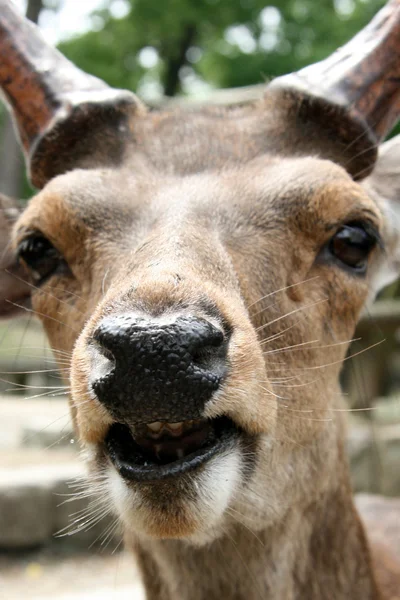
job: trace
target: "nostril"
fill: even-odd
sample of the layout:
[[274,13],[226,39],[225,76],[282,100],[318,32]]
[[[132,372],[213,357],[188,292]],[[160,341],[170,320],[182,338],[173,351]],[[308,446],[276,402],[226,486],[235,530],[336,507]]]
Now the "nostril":
[[101,351],[103,355],[110,359],[114,359],[113,349],[114,349],[116,341],[118,340],[119,334],[118,330],[114,330],[112,326],[112,321],[101,325],[94,331],[92,339],[99,351]]
[[97,342],[96,345],[97,350],[107,359],[115,363],[115,357],[113,353],[110,349],[103,345]]
[[114,343],[115,345],[115,335],[106,328],[99,326],[95,331],[92,338],[90,344],[97,357],[98,361],[100,356],[110,362],[114,367],[116,361]]
[[207,344],[210,346],[215,347],[219,347],[224,341],[224,336],[223,332],[219,329],[215,327],[211,326],[212,327],[212,331],[211,331],[208,339],[207,340]]
[[210,328],[206,335],[199,340],[199,345],[194,347],[191,354],[192,354],[192,362],[200,367],[207,368],[220,356],[221,359],[225,358],[226,352],[225,336],[222,331],[210,324],[209,323]]

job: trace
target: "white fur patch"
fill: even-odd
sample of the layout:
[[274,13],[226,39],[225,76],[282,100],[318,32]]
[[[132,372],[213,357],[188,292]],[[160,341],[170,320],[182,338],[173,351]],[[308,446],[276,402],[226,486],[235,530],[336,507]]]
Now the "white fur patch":
[[241,463],[240,451],[236,448],[217,456],[210,461],[204,470],[196,479],[196,487],[198,491],[198,499],[194,508],[199,513],[200,527],[198,532],[190,537],[190,541],[197,545],[201,545],[215,539],[219,533],[219,530],[222,524],[222,517],[233,497],[240,487],[241,473],[240,463]]
[[[239,486],[241,477],[240,460],[240,449],[232,449],[211,459],[199,474],[193,474],[191,483],[197,493],[197,497],[193,500],[193,492],[184,504],[184,508],[187,513],[198,525],[198,530],[187,539],[192,543],[198,545],[204,544],[216,538],[222,525],[223,515]],[[150,505],[141,492],[140,485],[127,485],[114,468],[110,467],[108,477],[109,492],[117,513],[128,530],[137,535],[147,537],[146,521],[152,520],[152,513],[160,509],[155,505]]]

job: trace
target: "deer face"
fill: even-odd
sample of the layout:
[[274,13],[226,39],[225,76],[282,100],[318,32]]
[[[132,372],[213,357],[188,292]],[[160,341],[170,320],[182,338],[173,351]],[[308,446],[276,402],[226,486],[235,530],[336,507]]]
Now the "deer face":
[[[14,224],[12,238],[14,254],[28,281],[32,308],[42,320],[54,350],[71,353],[71,408],[74,422],[94,479],[100,481],[127,530],[143,536],[186,538],[201,544],[220,535],[241,516],[255,527],[278,521],[309,486],[311,498],[315,473],[320,473],[319,490],[332,479],[328,466],[336,460],[339,391],[338,374],[362,306],[386,264],[396,261],[397,235],[388,217],[387,203],[375,194],[373,178],[364,188],[352,178],[371,170],[370,147],[364,148],[368,161],[360,165],[359,150],[351,157],[347,156],[355,125],[340,108],[330,115],[344,125],[334,140],[329,129],[318,138],[320,115],[310,122],[311,104],[292,94],[272,88],[256,107],[226,111],[215,109],[185,114],[147,114],[123,107],[112,147],[118,164],[103,165],[105,153],[97,138],[94,166],[91,155],[82,150],[77,166],[69,171],[71,157],[66,158],[67,172],[51,179]],[[36,143],[36,180],[60,171],[60,156],[52,162],[46,136]],[[56,138],[66,124],[60,122]]]
[[[262,157],[234,169],[183,176],[146,176],[111,170],[84,170],[57,177],[36,197],[14,227],[15,250],[37,281],[32,297],[32,308],[41,316],[53,348],[71,353],[71,406],[80,440],[88,451],[94,472],[103,476],[126,525],[155,536],[197,536],[224,525],[224,512],[256,482],[265,486],[274,479],[276,458],[285,449],[282,469],[293,470],[300,447],[311,446],[333,426],[338,395],[338,372],[368,290],[370,266],[381,257],[382,215],[377,205],[341,168],[327,161],[303,158],[280,160]],[[277,511],[287,489],[277,489],[269,509]],[[102,189],[113,198],[105,205]]]

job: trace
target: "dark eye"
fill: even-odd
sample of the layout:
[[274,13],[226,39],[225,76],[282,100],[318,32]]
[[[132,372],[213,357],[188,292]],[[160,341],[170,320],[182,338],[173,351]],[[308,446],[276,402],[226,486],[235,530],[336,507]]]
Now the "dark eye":
[[36,285],[40,285],[61,267],[66,267],[66,264],[62,256],[56,248],[43,236],[36,235],[25,239],[20,244],[17,251],[18,257],[29,269]]
[[360,274],[365,273],[369,254],[378,241],[378,235],[370,225],[353,223],[346,225],[339,229],[330,242],[328,248],[330,253],[343,264]]

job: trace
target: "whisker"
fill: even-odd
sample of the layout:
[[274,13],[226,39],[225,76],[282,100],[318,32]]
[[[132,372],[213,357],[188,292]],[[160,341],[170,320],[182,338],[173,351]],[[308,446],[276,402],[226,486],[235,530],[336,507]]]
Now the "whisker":
[[257,332],[291,315],[313,307],[314,306],[328,301],[328,297],[323,299],[319,300],[300,307],[289,312],[276,318],[261,326],[256,329]]
[[287,400],[287,398],[280,396],[277,394],[259,384],[259,387],[263,390],[265,391],[270,395],[281,400]]
[[[45,447],[45,450],[49,450],[56,446],[61,442],[66,439],[66,438],[71,436],[71,432],[69,431],[59,437],[56,441],[49,445]],[[37,435],[36,433],[35,435]]]
[[[115,534],[118,530],[120,526],[119,518],[117,517],[109,526],[103,534],[103,539],[101,543],[101,546],[105,549],[106,549],[111,541]],[[91,548],[92,547],[94,543],[92,543],[90,547]]]
[[254,587],[261,600],[265,600],[265,596],[258,584],[258,580],[252,572],[247,563],[243,558],[243,557],[237,547],[237,545],[229,534],[226,533],[227,537],[231,540],[232,544],[232,546],[235,550],[239,557],[244,567],[247,572]]
[[24,330],[20,339],[20,342],[19,347],[14,357],[14,361],[13,366],[15,366],[18,360],[18,358],[21,352],[22,345],[27,333],[27,331],[31,323],[32,315],[30,315],[26,324]]
[[0,371],[0,375],[22,375],[33,374],[56,373],[59,371],[69,371],[69,369],[67,368],[63,368],[59,369],[58,367],[54,369],[29,370],[21,371]]
[[65,419],[69,417],[69,413],[65,413],[49,423],[44,427],[38,431],[33,434],[29,434],[24,437],[22,441],[22,445],[24,445],[29,441],[33,439],[38,435],[46,430],[54,424],[58,422],[63,419]]
[[60,291],[63,293],[68,294],[78,299],[78,300],[82,300],[84,298],[76,293],[66,289],[55,286],[56,287],[52,287],[52,290],[59,291]]
[[13,382],[3,378],[0,378],[0,382],[7,383],[7,384],[16,386],[17,388],[28,389],[48,389],[57,390],[66,389],[70,389],[70,386],[49,386],[20,384],[20,383]]
[[[72,353],[60,350],[54,349],[50,351],[55,354],[60,354],[60,356],[69,357],[67,358],[72,358]],[[7,353],[7,354],[11,351],[19,350],[20,346],[16,346],[18,347],[8,347],[5,349],[0,349],[0,352]],[[38,350],[43,351],[43,347],[41,346],[24,346],[24,350]],[[22,355],[24,356],[28,356],[32,357],[37,358],[37,355]],[[50,358],[45,359],[50,361]],[[53,362],[55,362],[54,359]]]
[[[249,532],[251,533],[260,544],[263,548],[265,545],[263,541],[257,535],[242,519],[241,519],[237,517],[248,518],[243,515],[243,514],[236,510],[232,507],[228,507],[225,511],[229,514],[240,524]],[[238,517],[236,516],[234,515],[238,515]]]
[[[346,167],[350,166],[353,161],[372,150],[377,148],[377,144],[370,144],[372,145],[368,146],[362,150],[355,154],[348,160],[345,162]],[[361,170],[364,171],[372,168],[369,164],[368,166]],[[356,177],[356,176],[357,175],[353,176]]]
[[[34,399],[48,396],[49,397],[55,397],[65,395],[64,391],[56,392],[57,393],[51,391],[51,390],[42,393],[26,396],[22,399],[27,400],[32,400]],[[7,390],[10,391],[18,391],[16,390]]]
[[21,282],[38,291],[43,294],[43,293],[50,297],[67,306],[70,308],[72,308],[78,312],[83,316],[85,316],[83,312],[78,309],[73,305],[69,304],[68,302],[57,297],[52,294],[47,290],[41,287],[40,288],[15,274],[8,270],[4,269],[5,272],[11,275],[16,279]]
[[247,308],[247,310],[248,310],[256,304],[276,294],[298,286],[306,283],[310,282],[319,278],[319,276],[316,276],[311,278],[301,281],[297,283],[286,286],[274,291],[269,293],[250,304]]
[[312,341],[303,342],[280,348],[263,352],[264,355],[271,354],[273,354],[287,351],[299,348],[299,347],[303,347],[311,344],[316,343],[320,340],[310,340]]
[[111,555],[114,555],[119,549],[123,542],[123,539],[122,536],[118,543],[116,547],[115,547],[111,553]]
[[260,342],[259,343],[261,346],[265,344],[270,343],[284,336],[284,334],[296,327],[296,326],[302,322],[300,318],[299,320],[298,320],[294,323],[280,332],[277,333],[270,336],[266,338]]
[[48,319],[64,326],[71,330],[75,333],[79,334],[80,332],[71,327],[67,324],[55,318],[40,312],[34,310],[7,299],[4,301],[10,304],[27,312],[37,316],[41,316],[44,318]]
[[308,382],[305,382],[297,384],[287,385],[279,383],[275,383],[272,385],[278,386],[276,387],[293,388],[304,387],[308,385],[310,385],[319,381],[319,379],[315,379]]
[[331,366],[338,364],[340,364],[365,352],[370,350],[375,347],[385,342],[386,341],[385,339],[377,342],[369,346],[342,359],[321,365],[314,366],[308,367],[303,367],[304,370],[314,370],[319,368],[323,368]]

